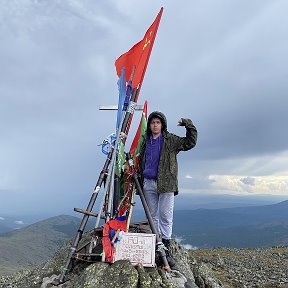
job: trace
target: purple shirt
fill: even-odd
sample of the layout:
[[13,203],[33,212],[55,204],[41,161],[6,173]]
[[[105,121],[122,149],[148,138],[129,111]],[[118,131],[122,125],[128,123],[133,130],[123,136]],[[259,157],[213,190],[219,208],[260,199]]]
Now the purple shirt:
[[146,155],[145,160],[146,158],[145,164],[145,168],[143,172],[143,174],[144,178],[151,179],[156,179],[158,174],[158,169],[163,142],[163,137],[161,133],[160,136],[155,139],[154,140],[152,136],[147,140],[146,145],[146,152],[145,150]]

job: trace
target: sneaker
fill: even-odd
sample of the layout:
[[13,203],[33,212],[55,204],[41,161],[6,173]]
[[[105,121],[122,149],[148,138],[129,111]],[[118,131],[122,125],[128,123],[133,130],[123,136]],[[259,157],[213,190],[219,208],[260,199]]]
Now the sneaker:
[[173,257],[171,251],[171,243],[170,239],[162,239],[162,241],[164,245],[166,248],[165,250],[167,261],[170,267],[174,267],[176,263],[176,262]]

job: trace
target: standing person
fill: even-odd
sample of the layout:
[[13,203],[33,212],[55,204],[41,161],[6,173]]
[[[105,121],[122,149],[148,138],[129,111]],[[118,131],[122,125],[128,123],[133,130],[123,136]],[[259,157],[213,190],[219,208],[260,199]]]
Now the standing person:
[[196,145],[197,139],[197,130],[190,119],[182,118],[178,121],[178,126],[184,126],[186,129],[186,137],[180,137],[167,131],[167,121],[165,115],[159,111],[154,111],[149,115],[147,123],[147,130],[144,137],[140,151],[139,162],[139,170],[143,186],[144,195],[156,228],[162,238],[162,241],[168,250],[166,251],[168,263],[172,267],[176,264],[171,255],[170,250],[173,220],[174,196],[178,194],[178,173],[177,154],[181,151],[186,151],[191,149]]

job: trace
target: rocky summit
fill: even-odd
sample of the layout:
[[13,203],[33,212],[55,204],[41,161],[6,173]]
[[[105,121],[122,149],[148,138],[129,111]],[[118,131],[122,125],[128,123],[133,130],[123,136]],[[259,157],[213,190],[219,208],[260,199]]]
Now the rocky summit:
[[[173,241],[172,249],[173,255],[176,261],[176,265],[171,272],[166,272],[159,268],[145,268],[140,265],[132,266],[128,260],[119,260],[112,264],[100,262],[78,264],[69,275],[69,280],[57,287],[70,288],[92,288],[97,287],[104,288],[108,287],[121,288],[167,287],[200,288],[209,288],[228,287],[243,288],[247,287],[281,288],[288,287],[288,247],[279,247],[255,249],[231,249],[223,248],[188,250],[183,247],[175,241]],[[43,265],[21,271],[9,276],[2,276],[0,279],[0,287],[11,288],[47,288],[56,287],[51,284],[54,279],[60,274],[67,256],[68,244],[57,252],[55,256]]]

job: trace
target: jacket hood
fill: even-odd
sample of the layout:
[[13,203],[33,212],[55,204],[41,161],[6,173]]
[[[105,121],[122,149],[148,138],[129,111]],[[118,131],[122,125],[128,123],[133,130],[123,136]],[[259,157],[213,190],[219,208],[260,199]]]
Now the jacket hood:
[[148,118],[147,125],[147,134],[149,135],[151,134],[150,125],[152,118],[156,118],[160,119],[160,120],[162,124],[162,132],[167,130],[167,121],[165,116],[162,112],[156,111],[155,111],[151,113]]

